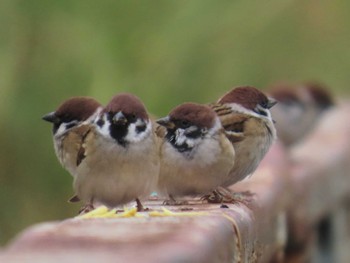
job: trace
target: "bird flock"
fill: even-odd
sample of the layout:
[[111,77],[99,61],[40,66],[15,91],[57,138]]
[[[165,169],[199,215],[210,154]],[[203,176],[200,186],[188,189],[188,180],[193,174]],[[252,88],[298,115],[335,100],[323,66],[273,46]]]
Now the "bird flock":
[[60,163],[73,177],[74,196],[69,200],[73,202],[82,201],[81,213],[86,213],[101,205],[114,208],[136,201],[137,211],[144,211],[142,201],[148,198],[153,191],[164,200],[164,205],[184,205],[188,202],[182,197],[191,196],[201,196],[202,202],[220,203],[237,201],[237,196],[227,188],[253,173],[278,136],[287,147],[297,142],[310,131],[323,111],[334,103],[323,86],[313,83],[293,85],[281,84],[273,86],[268,95],[251,86],[235,87],[211,104],[184,103],[172,109],[168,115],[156,120],[150,116],[144,104],[134,94],[122,93],[115,95],[105,107],[91,97],[75,97],[65,100],[56,110],[45,115],[43,119],[51,123],[55,153]]

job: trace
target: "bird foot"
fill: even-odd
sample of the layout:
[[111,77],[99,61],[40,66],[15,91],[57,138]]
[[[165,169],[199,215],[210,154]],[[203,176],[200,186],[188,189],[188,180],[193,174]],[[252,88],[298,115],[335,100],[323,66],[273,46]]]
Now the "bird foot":
[[136,201],[136,204],[137,212],[144,212],[149,211],[149,208],[145,208],[142,204],[140,200],[138,198],[134,201]]
[[221,197],[223,196],[218,195],[216,191],[214,191],[209,194],[204,195],[199,199],[202,201],[207,201],[209,203],[222,203],[223,198]]
[[239,203],[249,206],[254,199],[255,194],[249,191],[246,191],[242,192],[234,192],[227,196],[224,196],[223,203]]
[[93,205],[94,204],[85,204],[85,205],[81,207],[78,213],[78,215],[80,215],[88,213],[94,210],[95,209]]
[[233,193],[227,189],[223,188],[218,188],[211,193],[203,196],[201,198],[202,201],[206,201],[209,203],[215,203],[219,204],[228,203],[234,204],[235,203],[240,203],[244,204],[248,206],[253,200],[255,194],[250,192],[251,191],[239,192],[235,192]]

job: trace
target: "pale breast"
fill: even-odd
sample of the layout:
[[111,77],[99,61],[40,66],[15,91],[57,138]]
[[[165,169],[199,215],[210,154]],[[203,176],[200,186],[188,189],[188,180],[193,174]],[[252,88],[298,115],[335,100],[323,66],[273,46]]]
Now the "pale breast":
[[234,158],[234,153],[233,148],[229,141],[224,136],[222,137],[226,142],[224,146],[219,138],[205,140],[198,148],[192,158],[187,158],[171,146],[170,143],[164,143],[162,150],[162,158],[159,182],[159,188],[162,193],[177,196],[204,194],[214,189],[223,183],[228,177],[228,173],[233,166]]
[[74,187],[79,197],[86,201],[93,199],[110,206],[115,206],[127,203],[138,197],[148,195],[155,187],[159,172],[159,158],[157,153],[157,149],[154,145],[154,138],[151,136],[143,141],[129,147],[123,147],[113,141],[100,136],[96,136],[96,133],[92,133],[87,139],[85,143],[86,153],[86,157],[79,166],[77,170],[78,175],[74,183]]

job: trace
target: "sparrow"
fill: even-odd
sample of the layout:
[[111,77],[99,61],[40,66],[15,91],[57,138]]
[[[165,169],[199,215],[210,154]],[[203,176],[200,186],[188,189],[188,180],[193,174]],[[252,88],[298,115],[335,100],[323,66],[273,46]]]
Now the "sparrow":
[[220,120],[226,135],[233,147],[235,152],[234,165],[230,171],[227,179],[220,186],[221,191],[214,192],[215,198],[210,197],[206,200],[215,202],[217,195],[224,192],[225,196],[228,191],[224,190],[229,186],[242,180],[254,172],[276,138],[276,130],[269,109],[276,104],[275,100],[266,96],[262,91],[250,86],[241,86],[233,89],[220,98],[216,103],[210,104],[211,108],[215,111]]
[[156,121],[160,125],[156,132],[161,137],[160,150],[160,157],[161,161],[158,188],[158,193],[169,196],[170,200],[166,200],[165,204],[172,205],[183,204],[186,202],[179,202],[174,198],[190,195],[194,195],[205,194],[213,190],[229,179],[228,174],[234,165],[235,153],[232,145],[225,135],[219,119],[215,113],[209,106],[193,103],[183,103],[172,110],[169,115]]
[[301,141],[305,136],[311,132],[324,112],[326,110],[334,104],[333,100],[326,87],[315,82],[306,82],[308,83],[296,84],[281,83],[273,85],[270,89],[270,95],[278,101],[279,101],[278,105],[271,110],[272,115],[276,123],[276,127],[278,136],[285,146],[290,147]]
[[335,105],[334,99],[330,92],[329,93],[329,88],[325,85],[321,83],[313,81],[309,81],[302,84],[310,94],[315,104],[322,110],[326,110],[330,108]]
[[90,128],[91,122],[97,115],[102,108],[99,102],[92,98],[88,97],[73,97],[63,102],[55,111],[49,113],[42,117],[43,120],[50,122],[53,126],[52,130],[54,147],[57,158],[63,167],[74,177],[75,177],[78,164],[78,153],[85,135]]
[[154,189],[158,180],[159,170],[159,148],[157,145],[157,138],[155,134],[152,130],[152,124],[150,120],[146,109],[142,102],[136,96],[126,93],[115,95],[111,100],[95,119],[91,128],[85,137],[80,150],[80,163],[77,168],[77,174],[74,179],[74,189],[80,199],[93,208],[95,203],[103,204],[108,207],[115,207],[128,203],[133,200],[136,200],[138,210],[142,210],[143,208],[139,198],[148,196]]

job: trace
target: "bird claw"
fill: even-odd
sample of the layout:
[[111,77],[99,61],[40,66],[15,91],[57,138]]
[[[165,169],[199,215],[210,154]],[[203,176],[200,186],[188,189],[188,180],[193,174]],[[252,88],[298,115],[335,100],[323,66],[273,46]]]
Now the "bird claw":
[[246,191],[242,192],[236,192],[231,194],[232,196],[232,198],[231,198],[233,202],[237,202],[241,203],[246,204],[246,205],[251,203],[254,199],[255,193],[253,193],[249,191]]
[[213,191],[212,193],[205,195],[200,198],[201,201],[207,201],[209,203],[222,203],[223,201],[223,197],[219,195],[216,191]]
[[142,204],[140,200],[137,198],[136,199],[136,204],[137,212],[144,212],[149,210],[149,208],[145,208]]
[[94,210],[95,209],[93,205],[91,204],[85,204],[85,205],[81,207],[78,213],[78,215],[80,215],[88,213]]
[[233,193],[227,189],[222,188],[218,188],[211,193],[203,196],[201,198],[202,201],[206,201],[209,203],[217,203],[221,204],[226,203],[233,203],[231,204],[238,203],[242,203],[246,205],[248,205],[252,202],[254,198],[252,197],[256,194],[249,192],[251,191],[239,192],[235,192]]

